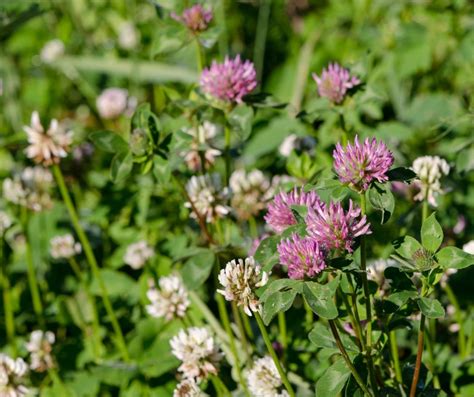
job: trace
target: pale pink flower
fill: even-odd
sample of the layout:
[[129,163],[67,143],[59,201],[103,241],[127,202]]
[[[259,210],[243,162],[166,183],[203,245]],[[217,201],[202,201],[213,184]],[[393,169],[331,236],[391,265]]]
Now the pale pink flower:
[[318,88],[318,92],[321,97],[325,97],[335,104],[339,104],[344,98],[347,91],[360,83],[360,80],[354,76],[350,76],[349,71],[336,63],[330,63],[327,69],[324,69],[320,77],[314,73],[311,75],[317,84]]
[[211,10],[205,9],[201,4],[197,4],[188,8],[183,11],[182,15],[178,15],[174,13],[171,14],[171,17],[179,22],[183,23],[189,30],[195,33],[205,31],[208,27],[213,18],[213,14]]

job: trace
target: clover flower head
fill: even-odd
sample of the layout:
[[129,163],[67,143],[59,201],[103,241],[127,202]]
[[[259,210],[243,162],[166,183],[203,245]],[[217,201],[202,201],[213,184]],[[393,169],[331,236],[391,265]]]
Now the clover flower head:
[[65,235],[53,237],[50,241],[50,253],[53,258],[58,259],[62,258],[67,259],[79,254],[82,250],[81,244],[79,242],[75,242],[74,237],[70,234],[65,234]]
[[210,375],[216,375],[218,371],[219,362],[223,357],[213,337],[207,328],[192,327],[185,330],[180,330],[178,334],[171,339],[170,343],[172,354],[182,362],[178,369],[182,374],[185,379],[193,379],[198,383]]
[[288,276],[292,279],[304,279],[305,277],[315,277],[326,268],[325,257],[325,250],[321,247],[317,241],[309,237],[301,237],[295,233],[289,238],[281,241],[277,247],[280,258],[280,263],[288,267]]
[[204,8],[201,4],[197,4],[188,8],[183,11],[182,15],[177,15],[172,12],[171,17],[177,21],[183,23],[191,32],[196,33],[205,31],[208,27],[213,18],[213,14],[211,10]]
[[348,70],[335,63],[330,63],[327,69],[323,69],[321,76],[317,76],[314,72],[312,76],[318,87],[318,92],[320,96],[329,99],[332,103],[338,104],[342,102],[348,90],[361,83],[360,81],[356,76],[351,76]]
[[450,170],[448,163],[443,159],[437,156],[423,156],[414,160],[412,167],[413,171],[418,175],[419,179],[414,182],[414,185],[419,189],[419,193],[414,198],[415,200],[420,201],[427,199],[430,204],[435,208],[437,205],[437,196],[444,193],[440,181],[443,175],[448,175]]
[[197,383],[192,379],[183,379],[176,387],[173,392],[173,397],[207,397],[208,395],[201,391]]
[[341,182],[346,183],[357,191],[362,192],[366,191],[374,179],[381,183],[388,181],[387,172],[393,164],[395,158],[382,141],[378,142],[375,138],[371,139],[367,138],[361,145],[356,135],[353,146],[349,143],[346,147],[342,147],[341,143],[337,143],[336,148],[333,152],[335,170]]
[[192,139],[189,150],[184,152],[183,153],[184,159],[189,169],[193,171],[198,171],[203,168],[201,156],[204,158],[205,168],[213,165],[217,156],[221,156],[221,151],[210,146],[211,140],[216,137],[218,130],[218,126],[208,121],[204,121],[203,123],[196,127],[191,128],[186,131],[187,134],[191,135]]
[[25,376],[29,368],[22,358],[14,359],[7,355],[0,352],[0,396],[9,397],[22,397],[28,394],[29,390],[23,385]]
[[119,30],[118,39],[118,43],[120,47],[126,50],[130,50],[134,48],[139,44],[140,34],[136,28],[133,23],[125,22],[121,24]]
[[283,141],[280,145],[278,150],[280,154],[284,157],[289,157],[293,150],[300,151],[312,151],[316,145],[316,142],[314,138],[309,136],[299,136],[295,134],[289,134]]
[[150,301],[150,304],[146,306],[147,313],[154,317],[163,317],[168,321],[169,321],[175,318],[183,318],[190,303],[187,292],[180,277],[176,275],[172,275],[165,277],[161,277],[159,281],[159,290],[153,283],[147,291],[147,296]]
[[329,205],[321,202],[318,206],[310,207],[306,220],[308,234],[323,247],[328,250],[344,250],[350,253],[353,252],[353,246],[357,237],[371,233],[370,225],[367,221],[366,216],[361,216],[361,209],[354,206],[352,200],[349,200],[349,209],[345,211],[340,202],[330,202]]
[[297,221],[291,209],[291,205],[302,205],[310,208],[316,206],[320,203],[320,197],[313,191],[305,192],[303,188],[296,188],[289,192],[281,192],[276,195],[271,203],[268,204],[268,211],[264,218],[266,222],[275,232],[280,233],[288,227],[297,223]]
[[256,360],[252,368],[247,375],[247,381],[249,390],[254,397],[288,397],[289,395],[286,390],[283,389],[282,381],[275,364],[273,360],[270,356],[266,356],[257,360]]
[[63,42],[59,39],[54,39],[49,41],[45,44],[41,50],[40,55],[40,60],[46,64],[50,64],[59,58],[63,55],[65,51],[65,47]]
[[213,61],[210,67],[204,69],[201,75],[200,84],[202,90],[205,94],[210,96],[219,101],[230,103],[241,103],[244,96],[252,92],[257,85],[256,76],[256,71],[253,63],[247,60],[243,62],[238,54],[234,59],[226,57],[223,63]]
[[220,271],[218,279],[223,288],[216,291],[224,296],[226,300],[236,302],[237,306],[243,306],[243,310],[248,316],[252,316],[252,312],[260,311],[261,306],[258,298],[255,293],[256,289],[266,284],[268,280],[268,274],[261,269],[261,266],[256,263],[253,257],[247,257],[245,260],[241,259],[233,260],[227,263],[224,269]]
[[217,218],[222,218],[229,214],[230,209],[226,204],[229,192],[227,188],[222,188],[219,174],[215,173],[191,177],[186,186],[186,190],[190,201],[185,203],[185,207],[192,209],[191,217],[196,219],[197,217],[194,211],[197,211],[200,217],[204,218],[207,223],[213,222]]
[[152,247],[146,242],[146,241],[142,240],[135,243],[128,245],[123,259],[125,263],[134,269],[138,269],[142,268],[149,259],[153,257],[155,253]]
[[4,235],[5,231],[12,225],[12,221],[9,215],[5,212],[4,211],[0,211],[0,238]]
[[36,163],[44,166],[48,166],[59,163],[61,158],[66,157],[72,143],[73,132],[64,130],[60,125],[56,119],[51,120],[49,127],[46,132],[41,123],[38,112],[34,111],[32,114],[30,126],[24,126],[29,144],[25,151],[27,157],[32,159]]
[[26,345],[26,349],[30,354],[31,362],[30,367],[33,371],[40,372],[44,372],[54,367],[54,362],[51,354],[52,350],[52,346],[55,342],[55,335],[50,331],[43,332],[42,330],[36,330],[31,333],[30,338]]
[[113,119],[117,118],[123,114],[128,110],[130,104],[130,100],[128,90],[120,88],[113,87],[103,90],[96,100],[96,106],[98,111],[100,115],[103,119]]

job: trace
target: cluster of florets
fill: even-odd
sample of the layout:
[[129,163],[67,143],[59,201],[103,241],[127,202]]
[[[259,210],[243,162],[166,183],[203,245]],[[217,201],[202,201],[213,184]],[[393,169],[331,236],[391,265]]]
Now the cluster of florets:
[[175,13],[171,13],[171,17],[177,21],[185,25],[191,32],[196,33],[205,31],[208,27],[213,18],[213,14],[211,10],[204,8],[201,4],[197,4],[184,10],[180,16]]
[[0,353],[0,396],[11,397],[23,397],[29,393],[28,387],[24,386],[25,376],[28,371],[28,366],[22,358],[14,359],[5,354]]
[[283,383],[273,360],[270,356],[266,356],[257,360],[256,360],[252,368],[248,373],[247,376],[248,387],[253,396],[258,397],[288,397],[289,395],[287,391],[282,389]]
[[133,112],[137,104],[137,99],[129,94],[128,90],[115,87],[104,89],[102,92],[96,99],[96,106],[100,116],[104,119],[115,119],[123,115],[129,115]]
[[439,195],[444,193],[444,191],[441,187],[441,178],[449,174],[450,168],[447,162],[443,159],[437,156],[424,156],[415,159],[412,166],[413,170],[417,175],[419,179],[414,182],[415,186],[419,188],[419,193],[415,196],[415,200],[420,201],[427,200],[432,206],[437,207],[437,198]]
[[50,253],[53,258],[58,259],[68,259],[82,252],[81,244],[75,241],[73,236],[70,234],[65,234],[65,235],[53,237],[50,241]]
[[313,73],[313,78],[317,84],[319,95],[328,99],[335,104],[341,103],[345,97],[348,90],[360,84],[360,80],[355,76],[351,76],[348,70],[335,63],[330,63],[327,69],[323,69],[321,76],[319,76]]
[[134,269],[138,269],[142,268],[149,259],[153,257],[155,253],[153,249],[146,241],[143,240],[129,245],[127,248],[123,259],[125,263]]
[[159,288],[158,290],[153,282],[147,292],[147,296],[151,303],[145,307],[147,311],[152,317],[163,317],[168,321],[169,321],[175,318],[183,318],[190,303],[187,292],[180,277],[175,275],[165,277],[161,277],[159,281]]
[[212,139],[216,137],[218,130],[218,126],[208,121],[204,121],[203,123],[186,131],[192,138],[189,149],[183,153],[185,162],[190,170],[195,171],[204,170],[214,164],[217,157],[221,155],[221,151],[212,147],[211,144]]
[[44,372],[54,367],[54,361],[52,355],[52,346],[55,342],[55,335],[50,331],[43,332],[42,330],[35,330],[30,334],[30,339],[26,345],[26,348],[30,355],[31,362],[30,367],[33,371],[40,372]]

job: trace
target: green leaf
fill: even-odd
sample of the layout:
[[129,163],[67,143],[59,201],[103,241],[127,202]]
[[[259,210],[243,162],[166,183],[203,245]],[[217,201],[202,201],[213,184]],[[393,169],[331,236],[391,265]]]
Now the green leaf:
[[408,259],[412,258],[414,253],[423,248],[417,240],[410,236],[405,236],[394,242],[396,252],[404,258]]
[[325,202],[334,201],[340,201],[344,199],[350,193],[350,189],[342,185],[338,180],[330,179],[321,179],[315,186],[307,185],[305,191],[315,190],[318,194],[321,199]]
[[215,254],[210,250],[206,249],[202,249],[200,252],[194,255],[187,260],[183,267],[181,271],[183,281],[187,288],[191,290],[194,290],[200,287],[208,278],[215,262]]
[[171,177],[171,169],[169,161],[159,156],[155,155],[153,157],[153,173],[159,183],[164,184],[168,183]]
[[[335,319],[338,315],[338,311],[333,299],[338,282],[339,284],[339,279],[336,279],[332,282],[324,285],[314,282],[305,282],[303,289],[303,294],[308,304],[311,308],[318,316],[329,319]],[[331,284],[336,280],[337,284]]]
[[277,250],[277,246],[280,241],[280,236],[271,236],[261,241],[254,255],[255,260],[262,265],[264,271],[270,271],[274,265],[278,263],[279,257]]
[[350,370],[347,366],[343,359],[339,359],[327,369],[325,373],[321,377],[318,381],[316,385],[316,396],[320,397],[331,396],[337,396],[342,390],[349,379],[351,374]]
[[285,108],[288,104],[279,101],[270,94],[266,93],[257,93],[253,94],[250,94],[243,97],[243,101],[248,104],[255,107],[260,108],[271,108],[280,109]]
[[456,247],[445,247],[439,251],[436,255],[438,262],[443,268],[448,269],[462,269],[474,265],[474,255],[468,253]]
[[259,301],[264,302],[272,295],[276,292],[286,290],[286,291],[291,290],[295,290],[299,293],[303,292],[302,291],[303,285],[303,281],[299,280],[287,279],[280,279],[274,280],[270,282],[264,287],[261,288],[264,289]]
[[114,157],[112,161],[110,173],[112,181],[115,183],[119,183],[127,178],[131,172],[133,167],[133,156],[131,152],[118,152]]
[[[309,340],[318,348],[326,348],[337,349],[337,345],[333,336],[329,330],[328,327],[317,321],[315,325],[308,335]],[[359,348],[357,346],[350,337],[344,334],[341,334],[341,339],[344,346],[347,350],[350,350],[355,352],[359,352]]]
[[400,307],[404,306],[410,299],[414,299],[418,296],[416,291],[401,291],[399,292],[393,293],[386,299],[399,307]]
[[116,133],[111,131],[98,131],[90,134],[89,137],[97,148],[104,151],[114,153],[123,152],[128,150],[128,145],[123,138]]
[[395,202],[394,197],[390,189],[389,184],[374,183],[371,187],[369,191],[369,200],[371,204],[374,208],[382,213],[381,224],[386,223],[394,212]]
[[417,177],[417,174],[412,170],[408,168],[403,167],[399,167],[389,170],[386,174],[390,181],[409,181]]
[[295,298],[298,292],[294,290],[288,290],[290,291],[279,292],[281,291],[276,292],[266,298],[263,307],[263,313],[262,317],[265,324],[267,326],[278,312],[284,312],[288,310],[292,305]]
[[445,316],[445,311],[439,300],[423,297],[417,300],[418,305],[422,313],[428,318],[439,318]]
[[252,108],[247,106],[241,105],[234,108],[228,117],[228,121],[233,130],[235,130],[239,132],[243,141],[247,140],[250,135],[252,131],[253,112]]
[[433,213],[424,221],[421,230],[421,239],[423,247],[432,252],[436,252],[440,246],[443,240],[444,235],[441,227],[437,220],[436,221],[435,213]]

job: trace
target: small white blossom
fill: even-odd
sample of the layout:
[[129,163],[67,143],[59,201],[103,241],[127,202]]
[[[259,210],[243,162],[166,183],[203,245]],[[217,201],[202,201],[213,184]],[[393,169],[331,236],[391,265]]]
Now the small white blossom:
[[441,187],[440,181],[443,175],[448,175],[450,170],[448,163],[443,159],[437,156],[423,156],[414,160],[412,167],[414,171],[420,179],[414,182],[414,183],[420,190],[418,194],[414,197],[415,200],[420,201],[427,199],[430,204],[435,207],[437,206],[437,195],[444,193]]
[[82,250],[81,243],[75,242],[74,237],[70,234],[65,234],[65,235],[53,237],[50,241],[50,253],[53,258],[57,259],[62,258],[67,259],[79,254]]
[[139,32],[133,24],[129,22],[125,22],[120,26],[118,38],[118,42],[120,47],[127,50],[130,50],[137,46],[140,36]]
[[215,124],[205,121],[201,125],[186,130],[187,134],[191,135],[192,139],[189,150],[184,152],[183,153],[184,159],[189,169],[193,171],[199,171],[202,167],[201,160],[201,156],[204,156],[205,166],[210,166],[214,164],[215,158],[221,155],[221,151],[210,146],[211,141],[217,134],[218,128]]
[[176,275],[172,275],[167,277],[161,277],[159,281],[159,291],[153,284],[147,292],[147,296],[151,303],[145,307],[147,311],[152,317],[163,317],[169,321],[175,318],[183,318],[190,303],[187,292],[180,278]]
[[474,240],[472,240],[467,243],[463,245],[463,250],[467,253],[474,255]]
[[240,219],[248,219],[252,216],[258,215],[266,206],[265,197],[270,187],[270,180],[259,170],[255,169],[247,173],[245,170],[237,170],[232,173],[229,182],[232,194],[231,205],[235,210]]
[[286,390],[282,390],[282,381],[274,362],[270,356],[266,356],[255,361],[254,365],[248,373],[247,378],[249,390],[254,397],[288,397],[289,395]]
[[134,269],[138,269],[142,268],[149,259],[154,256],[154,251],[152,247],[145,241],[139,241],[139,242],[131,244],[127,247],[127,249],[123,259],[125,263]]
[[8,214],[3,211],[0,211],[0,238],[4,235],[5,231],[10,227],[12,223],[11,219],[8,215]]
[[177,385],[173,393],[173,397],[207,397],[207,394],[201,391],[201,390],[197,384],[193,379],[184,379]]
[[51,63],[58,59],[64,54],[65,48],[64,43],[59,39],[54,39],[49,41],[45,44],[41,50],[40,57],[41,61],[47,64]]
[[385,268],[392,266],[396,266],[396,261],[389,259],[379,259],[381,260],[376,260],[368,264],[367,269],[367,278],[375,282],[379,285],[380,289],[380,293],[383,297],[390,287],[390,282],[385,278],[384,274]]
[[36,163],[46,166],[59,163],[61,158],[65,158],[72,143],[73,131],[65,131],[60,125],[56,119],[52,119],[46,132],[41,123],[38,112],[34,111],[31,117],[31,126],[24,126],[29,145],[25,151],[27,157],[33,159]]
[[224,217],[230,212],[230,208],[225,204],[228,194],[228,189],[226,188],[222,189],[219,174],[194,176],[190,179],[186,186],[187,193],[192,203],[186,201],[185,206],[193,210],[190,217],[197,218],[193,206],[199,214],[202,217],[209,223],[218,218]]
[[51,354],[52,350],[52,346],[55,342],[55,335],[50,331],[44,332],[40,330],[36,330],[31,333],[29,342],[26,344],[26,348],[30,354],[31,361],[30,368],[37,372],[43,372],[49,369],[54,367],[54,363],[53,358]]
[[30,391],[23,385],[24,381],[24,378],[29,368],[22,358],[13,359],[5,354],[0,353],[0,397],[23,397]]
[[279,152],[282,156],[287,157],[291,154],[291,153],[296,147],[296,143],[299,137],[295,134],[291,134],[286,137],[280,145],[279,148]]
[[255,293],[256,288],[266,285],[268,278],[268,274],[261,269],[261,266],[256,263],[253,257],[249,257],[244,260],[241,259],[233,260],[227,263],[225,268],[220,271],[218,278],[219,282],[225,289],[216,291],[221,294],[229,301],[235,301],[238,306],[243,306],[244,311],[248,316],[252,316],[252,312],[260,311],[260,303]]
[[218,364],[222,357],[216,344],[214,339],[207,328],[192,327],[186,330],[182,330],[174,337],[170,341],[170,345],[172,350],[172,354],[177,358],[183,362],[177,370],[182,373],[184,378],[189,379],[195,379],[198,383],[202,380],[207,378],[211,374],[216,375],[218,371]]
[[128,95],[128,90],[119,88],[109,88],[104,90],[96,100],[97,109],[101,117],[105,119],[113,119],[117,118],[126,112],[129,100]]

